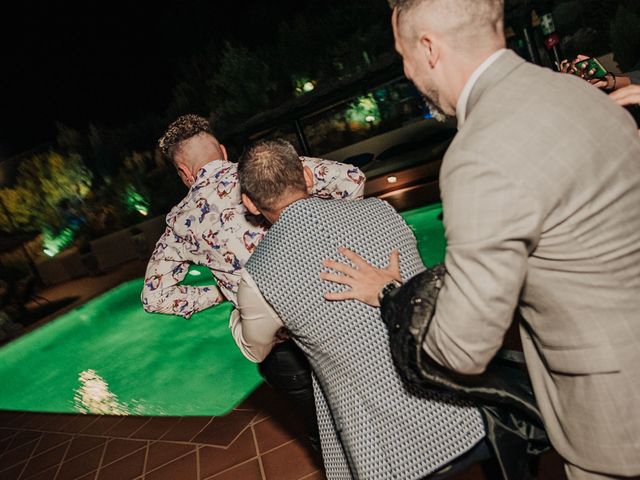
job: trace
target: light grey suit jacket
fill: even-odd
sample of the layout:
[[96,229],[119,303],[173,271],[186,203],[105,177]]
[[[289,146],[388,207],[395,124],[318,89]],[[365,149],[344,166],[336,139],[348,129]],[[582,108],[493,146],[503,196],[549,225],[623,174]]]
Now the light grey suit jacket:
[[527,322],[520,328],[526,359],[536,395],[552,443],[565,459],[585,469],[621,475],[640,475],[640,137],[631,116],[600,91],[578,78],[536,67],[508,51],[480,76],[469,97],[466,122],[444,157],[440,178],[448,247],[445,261],[447,272],[430,331],[424,343],[425,350],[440,363],[460,372],[475,373],[482,371],[499,347],[517,307]]

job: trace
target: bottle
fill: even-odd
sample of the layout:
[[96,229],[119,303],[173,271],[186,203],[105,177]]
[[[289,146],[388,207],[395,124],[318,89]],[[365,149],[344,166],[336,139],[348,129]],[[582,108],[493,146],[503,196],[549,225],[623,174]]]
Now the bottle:
[[555,29],[552,13],[548,10],[544,9],[540,18],[540,29],[543,36],[543,41],[552,64],[558,69],[563,57],[560,45],[561,40]]

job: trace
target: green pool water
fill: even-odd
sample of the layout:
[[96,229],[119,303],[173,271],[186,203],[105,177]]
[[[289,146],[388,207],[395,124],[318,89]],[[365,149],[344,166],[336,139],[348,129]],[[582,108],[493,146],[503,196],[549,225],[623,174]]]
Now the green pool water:
[[[188,320],[176,316],[145,313],[141,307],[140,296],[143,279],[125,283],[7,345],[0,349],[0,409],[48,412],[88,412],[145,415],[224,415],[262,383],[256,366],[244,358],[235,345],[228,328],[231,304],[225,303],[194,315]],[[445,248],[443,228],[438,216],[442,207],[438,204],[402,213],[418,238],[420,251],[426,264],[432,265],[442,260]],[[211,284],[211,272],[200,267],[193,267],[185,283],[196,285]]]

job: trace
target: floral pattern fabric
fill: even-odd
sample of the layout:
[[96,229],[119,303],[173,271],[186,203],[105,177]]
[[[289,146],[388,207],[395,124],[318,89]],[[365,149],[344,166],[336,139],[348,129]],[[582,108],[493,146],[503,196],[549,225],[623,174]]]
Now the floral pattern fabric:
[[[242,204],[237,172],[237,164],[215,159],[197,172],[196,180],[183,200],[170,211],[166,218],[167,228],[158,241],[148,264],[141,298],[145,311],[180,315],[186,318],[197,312],[217,304],[227,299],[237,306],[237,292],[243,266],[265,234],[267,226],[261,218],[251,216]],[[301,157],[304,166],[309,167],[314,176],[313,196],[323,198],[362,198],[366,176],[356,167],[332,161],[305,157]],[[218,285],[200,287],[179,285],[187,274],[190,264],[200,264],[210,269]]]

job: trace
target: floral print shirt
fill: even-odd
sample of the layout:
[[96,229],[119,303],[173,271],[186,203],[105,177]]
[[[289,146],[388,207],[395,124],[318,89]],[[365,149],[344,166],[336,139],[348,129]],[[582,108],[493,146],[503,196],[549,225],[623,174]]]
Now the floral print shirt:
[[[242,204],[237,172],[237,164],[221,160],[214,160],[200,169],[186,197],[170,211],[166,218],[167,228],[158,241],[147,267],[141,298],[145,311],[180,315],[188,319],[192,314],[217,304],[227,299],[237,306],[237,292],[243,266],[266,232],[267,225],[260,219],[250,215]],[[327,160],[301,157],[303,164],[311,169],[314,176],[313,196],[324,198],[361,198],[364,190],[365,176],[357,167]],[[179,285],[187,274],[190,263],[209,267],[218,285],[200,287]]]

